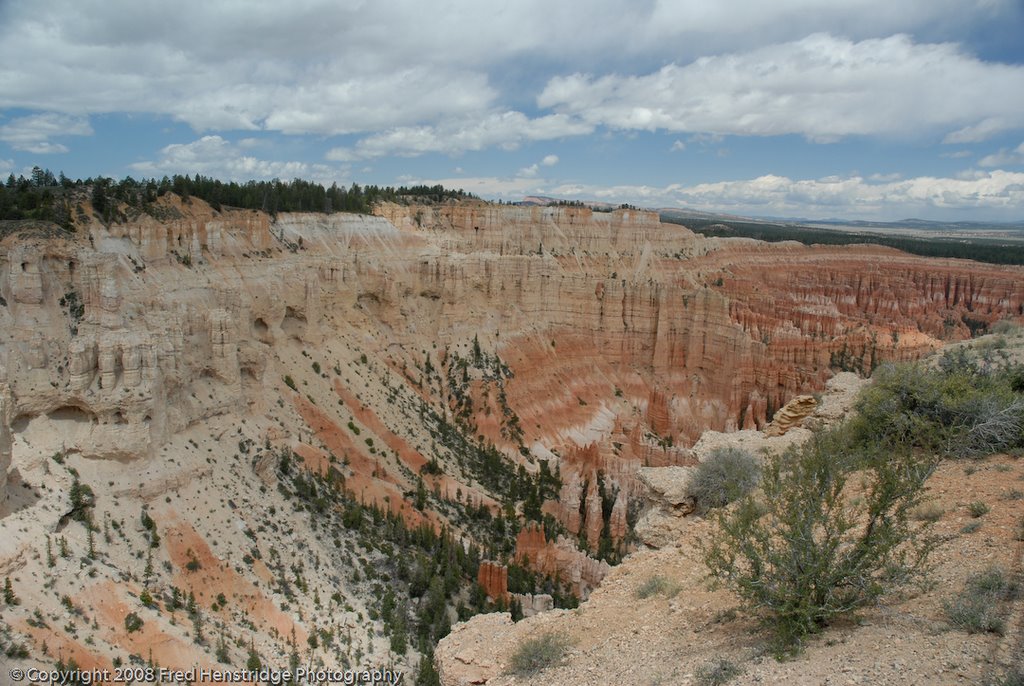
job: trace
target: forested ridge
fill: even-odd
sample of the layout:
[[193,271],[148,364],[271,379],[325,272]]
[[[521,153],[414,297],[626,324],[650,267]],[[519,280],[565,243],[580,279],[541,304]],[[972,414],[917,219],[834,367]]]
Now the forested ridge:
[[326,187],[318,183],[297,179],[290,181],[273,180],[269,181],[226,182],[197,174],[165,176],[160,179],[136,179],[129,177],[120,180],[104,177],[71,180],[62,173],[56,176],[50,170],[35,167],[30,177],[9,175],[4,185],[0,186],[0,220],[36,220],[53,222],[71,231],[73,226],[72,215],[75,204],[86,199],[90,200],[96,213],[107,222],[122,219],[117,206],[122,205],[159,216],[156,200],[171,191],[186,201],[193,197],[206,201],[217,211],[225,207],[258,210],[274,215],[280,212],[371,213],[373,206],[380,202],[417,203],[434,203],[475,197],[462,190],[448,189],[440,185],[386,186],[352,184],[347,188],[336,184]]

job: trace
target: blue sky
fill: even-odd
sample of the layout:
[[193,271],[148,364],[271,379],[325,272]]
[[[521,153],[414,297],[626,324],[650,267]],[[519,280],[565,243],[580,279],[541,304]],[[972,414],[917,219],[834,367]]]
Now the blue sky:
[[515,200],[531,194],[659,207],[679,206],[755,215],[881,219],[1024,220],[1024,3],[1018,0],[591,0],[423,3],[404,0],[253,2],[120,0],[0,1],[0,173],[27,173],[34,164],[76,177],[194,173],[235,180],[302,177],[328,183],[442,183],[494,199]]

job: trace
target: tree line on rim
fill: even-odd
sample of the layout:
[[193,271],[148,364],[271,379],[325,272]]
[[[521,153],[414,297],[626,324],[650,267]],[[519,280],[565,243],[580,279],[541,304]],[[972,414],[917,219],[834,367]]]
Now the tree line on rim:
[[135,179],[130,176],[120,180],[104,177],[71,180],[61,172],[56,176],[49,170],[36,166],[29,177],[9,175],[4,185],[0,186],[0,220],[19,220],[28,219],[52,222],[73,231],[72,210],[74,205],[88,197],[98,215],[108,222],[119,218],[118,204],[154,214],[154,203],[165,194],[173,192],[186,201],[193,197],[203,200],[219,211],[224,207],[258,210],[274,215],[280,212],[371,213],[373,206],[381,202],[411,203],[435,203],[476,197],[460,189],[448,189],[441,185],[385,186],[352,184],[346,188],[335,183],[328,186],[296,178],[291,181],[272,180],[268,181],[226,182],[199,174],[166,176],[159,179]]

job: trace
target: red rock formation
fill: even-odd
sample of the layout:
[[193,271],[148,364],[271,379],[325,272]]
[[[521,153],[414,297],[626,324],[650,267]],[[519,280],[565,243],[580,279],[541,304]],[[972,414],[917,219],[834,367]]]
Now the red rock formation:
[[507,600],[508,596],[508,571],[506,566],[490,561],[481,561],[478,573],[478,583],[488,597],[494,600],[503,599]]
[[553,542],[547,540],[543,530],[536,523],[530,522],[517,534],[515,560],[541,573],[557,579],[566,584],[579,597],[583,599],[587,598],[591,590],[599,585],[610,569],[609,565],[602,560],[596,560],[576,548],[574,543],[562,537]]

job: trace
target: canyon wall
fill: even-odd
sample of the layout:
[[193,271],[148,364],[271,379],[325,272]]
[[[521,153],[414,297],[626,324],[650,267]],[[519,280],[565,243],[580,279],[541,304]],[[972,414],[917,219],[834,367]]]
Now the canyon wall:
[[[466,355],[473,340],[511,372],[500,391],[504,416],[491,386],[472,384],[469,427],[532,472],[542,458],[561,470],[561,498],[544,506],[569,530],[596,545],[603,533],[619,540],[626,532],[638,467],[688,464],[688,447],[706,429],[761,428],[792,396],[821,389],[836,367],[868,369],[885,360],[915,359],[945,340],[968,337],[970,327],[1024,314],[1024,281],[1021,269],[915,257],[875,246],[809,247],[734,239],[707,239],[637,209],[602,213],[574,207],[520,207],[467,203],[427,207],[383,205],[378,215],[279,215],[237,210],[215,211],[202,201],[162,197],[162,221],[148,215],[108,227],[92,217],[73,235],[22,228],[0,242],[0,383],[8,387],[4,431],[50,449],[100,458],[135,459],[152,455],[175,432],[211,417],[228,414],[264,416],[285,375],[281,349],[358,350],[398,376],[409,391],[450,416],[442,388],[412,384],[413,370],[456,351]],[[345,422],[329,418],[336,444],[372,466],[379,497],[410,488],[412,477],[336,435]],[[404,465],[426,462],[428,433],[387,406],[369,406],[359,410],[404,424]],[[446,490],[488,495],[464,478],[444,481]],[[0,466],[11,460],[10,439],[0,432]],[[322,416],[308,431],[322,440],[328,427]],[[507,431],[514,415],[519,432]]]
[[[214,640],[196,644],[184,611],[170,609],[173,592],[194,593],[209,626],[223,625],[231,663],[244,664],[250,650],[279,665],[312,634],[326,639],[309,652],[333,667],[372,658],[414,669],[416,652],[392,653],[374,586],[389,574],[418,573],[417,553],[363,533],[364,516],[396,531],[399,516],[413,536],[445,530],[487,559],[474,578],[488,594],[521,604],[525,615],[552,607],[554,596],[508,594],[508,566],[513,559],[557,580],[584,598],[628,547],[649,466],[684,469],[697,461],[691,446],[704,429],[762,428],[788,400],[820,390],[838,368],[867,370],[883,361],[911,359],[1002,318],[1024,319],[1024,269],[928,259],[875,247],[817,247],[705,238],[647,212],[498,206],[472,202],[428,207],[381,206],[379,216],[284,214],[222,209],[167,194],[144,212],[121,206],[128,219],[106,225],[83,202],[73,233],[29,222],[0,223],[0,575],[10,575],[23,602],[9,621],[43,665],[57,652],[85,667],[108,667],[134,653],[171,666],[213,665]],[[95,529],[77,525],[85,485],[92,491]],[[102,631],[68,609],[62,598],[96,611]],[[141,632],[121,631],[130,612],[145,620]],[[140,602],[143,587],[163,606],[159,611]],[[58,620],[38,627],[29,607]]]

